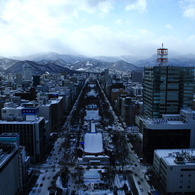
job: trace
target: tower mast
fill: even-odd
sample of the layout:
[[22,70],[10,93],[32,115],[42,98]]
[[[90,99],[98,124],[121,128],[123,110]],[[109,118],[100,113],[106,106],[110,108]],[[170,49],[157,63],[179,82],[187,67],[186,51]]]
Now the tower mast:
[[163,42],[162,44],[162,48],[157,49],[157,57],[158,55],[157,60],[157,64],[158,62],[160,67],[161,66],[165,65],[168,61],[167,54],[168,56],[168,49],[167,48],[163,48]]

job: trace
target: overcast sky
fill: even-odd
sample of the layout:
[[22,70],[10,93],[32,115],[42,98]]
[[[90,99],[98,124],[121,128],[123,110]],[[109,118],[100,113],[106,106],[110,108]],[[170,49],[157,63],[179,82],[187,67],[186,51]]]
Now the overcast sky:
[[109,56],[128,55],[149,57],[156,53],[156,49],[161,47],[163,42],[165,48],[169,48],[169,52],[185,54],[191,53],[195,54],[195,0],[0,0],[0,56],[20,56],[51,51],[63,54],[80,54],[90,56],[95,56],[100,55]]

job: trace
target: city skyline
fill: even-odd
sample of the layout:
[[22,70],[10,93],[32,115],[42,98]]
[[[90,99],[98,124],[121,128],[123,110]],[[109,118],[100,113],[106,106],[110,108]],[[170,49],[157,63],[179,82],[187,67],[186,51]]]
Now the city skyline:
[[195,54],[195,47],[194,43],[195,39],[194,28],[195,14],[195,0],[182,0],[178,1],[172,0],[113,0],[98,0],[94,1],[84,0],[77,1],[65,0],[50,0],[46,1],[42,0],[36,0],[32,1],[28,0],[11,0],[5,1],[1,0],[0,17],[0,39],[1,43],[0,50],[0,55],[5,57],[29,55],[41,52],[47,52],[51,51],[66,54],[78,54],[90,56],[95,56],[99,55],[110,56],[128,55],[144,57],[149,57],[155,53],[157,48],[163,43],[166,48],[169,48],[170,53],[185,54],[191,53]]

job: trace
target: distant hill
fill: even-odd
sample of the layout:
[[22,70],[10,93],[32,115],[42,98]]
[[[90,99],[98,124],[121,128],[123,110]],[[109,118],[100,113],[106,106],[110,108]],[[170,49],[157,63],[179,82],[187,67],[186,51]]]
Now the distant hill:
[[130,63],[126,62],[122,60],[121,60],[119,61],[118,61],[111,65],[113,66],[110,66],[110,69],[115,69],[121,71],[126,71],[139,70],[137,69],[139,68],[134,65]]
[[141,59],[134,56],[127,55],[123,55],[121,56],[117,56],[113,57],[107,56],[94,56],[93,58],[104,61],[109,62],[113,62],[122,61],[120,60],[125,61],[129,63],[133,63],[132,64],[137,61]]
[[[107,68],[112,72],[116,71],[129,72],[133,70],[138,70],[143,69],[144,66],[154,66],[158,65],[157,60],[157,55],[154,55],[149,58],[140,60],[135,57],[126,55],[126,56],[111,57],[107,56],[99,56],[91,58],[89,57],[78,55],[59,54],[52,52],[47,53],[42,53],[26,57],[21,57],[26,60],[18,59],[0,58],[0,71],[4,71],[6,73],[15,73],[23,71],[23,67],[26,63],[31,66],[33,71],[33,74],[40,75],[46,72],[53,73],[66,72],[71,74],[76,71],[93,72],[101,72]],[[188,55],[182,55],[184,56],[175,55],[169,58],[168,56],[168,61],[167,65],[178,66],[195,66],[195,55],[190,54]]]
[[16,62],[14,65],[7,69],[5,71],[6,74],[10,73],[15,74],[15,73],[19,73],[23,72],[23,66],[26,65],[30,66],[34,75],[41,75],[47,72],[51,73],[55,73],[66,72],[70,74],[72,74],[76,72],[74,71],[69,69],[58,65],[51,62],[47,62],[43,61],[43,63],[39,62],[39,63],[31,61],[18,61],[20,62]]
[[0,68],[1,70],[5,70],[9,68],[14,64],[19,61],[17,60],[6,58],[0,58]]
[[71,63],[69,64],[75,63],[79,61],[85,61],[89,59],[92,59],[90,58],[85,56],[79,55],[60,54],[53,52],[47,52],[45,53],[41,53],[34,55],[23,57],[21,58],[25,60],[37,61],[35,62],[43,60],[50,61],[54,61],[61,60],[67,63]]

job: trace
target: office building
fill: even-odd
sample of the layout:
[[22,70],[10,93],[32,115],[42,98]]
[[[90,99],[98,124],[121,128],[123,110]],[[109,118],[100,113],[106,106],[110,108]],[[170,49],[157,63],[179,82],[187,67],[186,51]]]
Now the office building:
[[173,194],[195,194],[195,187],[194,183],[195,179],[195,149],[169,149],[165,150],[155,150],[154,153],[153,167],[160,182],[164,189],[164,194],[170,195]]
[[23,78],[22,77],[22,73],[17,73],[16,76],[16,80],[15,81],[17,85],[22,85]]
[[132,70],[131,75],[131,81],[134,82],[142,83],[143,81],[143,72],[142,71],[138,71]]
[[144,90],[143,97],[144,115],[149,118],[161,118],[163,114],[178,114],[181,108],[192,107],[193,98],[194,80],[194,67],[189,67],[167,66],[153,66],[149,67],[144,67]]
[[16,91],[15,96],[19,97],[18,96],[22,98],[20,99],[31,100],[29,101],[34,100],[36,100],[36,94],[37,96],[36,88],[32,87],[33,88],[28,88],[28,91],[23,91],[17,92]]
[[142,144],[142,148],[141,148],[145,157],[147,161],[151,163],[153,160],[153,154],[155,149],[159,149],[190,148],[195,148],[195,112],[189,109],[182,109],[180,113],[181,114],[167,114],[163,115],[163,118],[159,119],[152,119],[144,118],[137,116],[136,118],[136,122],[140,128],[139,135],[138,133],[138,138]]
[[121,99],[121,119],[128,125],[135,125],[135,115],[139,114],[139,107],[140,109],[139,103],[135,100],[134,100],[130,97],[126,96],[128,97],[122,98]]
[[[27,173],[27,169],[29,168],[30,164],[30,160],[29,156],[26,156],[26,153],[25,146],[20,146],[19,143],[19,133],[4,133],[0,134],[0,149],[2,146],[2,152],[6,154],[1,154],[1,158],[0,162],[6,156],[8,156],[9,152],[5,152],[8,151],[4,148],[7,148],[8,150],[15,147],[16,148],[18,148],[18,154],[17,152],[18,160],[18,161],[16,165],[15,170],[17,172],[18,178],[16,182],[20,181],[19,182],[20,189],[18,190],[21,191],[26,187],[27,181],[29,181],[29,176]],[[6,163],[9,164],[9,163],[10,162]],[[2,187],[1,185],[0,189]],[[1,176],[1,172],[0,174]],[[0,194],[2,194],[1,192]]]
[[27,154],[31,158],[31,162],[35,162],[39,161],[44,154],[45,147],[46,147],[48,143],[47,143],[45,126],[45,122],[44,117],[38,117],[39,107],[34,107],[30,105],[26,104],[26,107],[19,106],[17,107],[6,107],[2,108],[1,112],[2,116],[2,120],[0,120],[0,133],[19,133],[20,137],[20,145],[25,146],[26,146],[26,150]]
[[23,77],[24,81],[31,81],[32,79],[32,69],[30,65],[29,64],[25,64],[23,67]]
[[57,95],[59,94],[49,94],[49,101],[51,105],[51,127],[56,130],[57,130],[61,122],[63,116],[64,110],[64,98],[60,96]]
[[41,85],[40,84],[40,76],[35,75],[34,77],[33,75],[33,86]]
[[3,195],[19,194],[20,190],[20,179],[18,167],[19,167],[18,154],[18,148],[16,145],[10,144],[5,144],[0,142],[0,194]]

